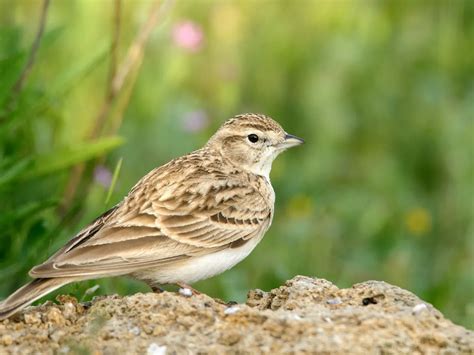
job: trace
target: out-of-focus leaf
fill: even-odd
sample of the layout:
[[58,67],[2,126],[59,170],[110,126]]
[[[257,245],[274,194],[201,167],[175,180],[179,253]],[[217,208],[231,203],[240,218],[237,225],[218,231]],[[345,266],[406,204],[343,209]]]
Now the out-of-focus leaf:
[[107,45],[98,46],[90,55],[85,57],[87,58],[77,60],[68,70],[58,74],[55,81],[51,83],[51,93],[56,94],[64,93],[69,90],[92,71],[97,68],[98,65],[107,58],[107,54],[109,49]]
[[81,61],[79,60],[67,70],[58,74],[55,78],[55,80],[49,84],[48,92],[43,93],[37,100],[35,104],[22,106],[19,110],[21,116],[34,116],[35,113],[43,111],[49,106],[51,98],[56,97],[63,96],[78,84],[82,80],[90,74],[101,62],[105,60],[107,52],[107,46],[101,46],[94,53]]
[[[4,110],[5,100],[11,95],[13,86],[20,76],[25,65],[27,56],[32,48],[25,48],[19,49],[18,46],[19,45],[21,36],[19,31],[8,31],[3,28],[0,37],[2,39],[0,42],[0,95],[0,111]],[[43,36],[41,44],[46,46],[54,42],[61,34],[64,30],[64,27],[58,27],[48,31]]]
[[65,26],[59,26],[54,28],[53,28],[46,31],[41,41],[41,48],[43,48],[47,47],[51,45],[62,36],[66,28]]
[[0,59],[0,110],[3,111],[6,100],[9,96],[12,90],[12,88],[18,78],[20,74],[25,61],[26,53],[24,52],[17,52],[6,57]]
[[14,26],[10,27],[2,26],[0,29],[0,58],[3,58],[13,54],[21,51],[21,43],[22,31],[20,27]]
[[10,225],[20,222],[25,223],[26,220],[30,219],[34,216],[39,212],[57,205],[58,201],[54,199],[47,199],[49,200],[37,201],[29,202],[22,206],[16,210],[11,210],[7,212],[0,215],[0,227],[5,228],[4,226],[8,224]]
[[0,189],[4,188],[6,184],[10,182],[21,175],[31,164],[33,159],[29,158],[25,158],[16,163],[10,167],[5,171],[0,171]]
[[107,137],[99,139],[93,142],[86,142],[73,147],[60,150],[47,155],[38,156],[33,159],[32,168],[26,173],[21,176],[24,178],[30,178],[48,174],[63,170],[75,165],[103,155],[111,150],[121,145],[124,140],[120,137],[116,136],[114,137]]

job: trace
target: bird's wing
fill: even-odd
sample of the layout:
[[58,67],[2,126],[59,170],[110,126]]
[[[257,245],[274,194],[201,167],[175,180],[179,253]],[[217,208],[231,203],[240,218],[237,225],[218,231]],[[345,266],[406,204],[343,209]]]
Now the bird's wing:
[[271,223],[272,208],[261,191],[247,183],[225,177],[208,179],[205,175],[197,173],[197,177],[178,178],[173,182],[165,184],[143,183],[136,186],[123,202],[110,212],[105,214],[81,232],[45,263],[35,267],[29,272],[32,277],[93,277],[126,274],[142,269],[146,269],[241,245],[252,238],[262,236]]

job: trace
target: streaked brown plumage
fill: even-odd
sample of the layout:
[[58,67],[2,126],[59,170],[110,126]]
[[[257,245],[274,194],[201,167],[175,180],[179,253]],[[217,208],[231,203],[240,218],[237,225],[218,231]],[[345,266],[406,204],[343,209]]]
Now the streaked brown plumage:
[[152,286],[170,283],[191,283],[220,273],[233,266],[247,256],[264,236],[273,219],[274,193],[269,178],[271,163],[278,154],[289,147],[301,144],[302,140],[286,133],[280,125],[267,116],[255,114],[243,114],[235,117],[224,123],[203,148],[181,157],[153,170],[141,179],[121,202],[81,231],[62,248],[45,262],[33,268],[29,275],[36,279],[19,289],[0,304],[0,319],[8,317],[44,295],[70,282],[116,275],[130,275],[146,282]]

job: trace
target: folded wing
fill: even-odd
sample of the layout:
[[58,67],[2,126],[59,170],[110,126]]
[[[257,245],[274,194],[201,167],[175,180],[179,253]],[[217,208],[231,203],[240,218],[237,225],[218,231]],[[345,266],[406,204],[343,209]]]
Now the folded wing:
[[[65,246],[44,263],[35,267],[30,271],[30,275],[37,278],[66,277],[75,277],[88,278],[126,274],[140,270],[158,267],[181,260],[244,244],[248,240],[262,236],[270,224],[272,210],[261,193],[246,182],[224,176],[210,180],[204,173],[193,176],[182,176],[174,180],[163,179],[163,175],[155,173],[155,178],[161,177],[158,182],[149,181],[145,184],[138,184],[121,204],[107,212],[82,231]],[[169,183],[159,183],[164,180]]]

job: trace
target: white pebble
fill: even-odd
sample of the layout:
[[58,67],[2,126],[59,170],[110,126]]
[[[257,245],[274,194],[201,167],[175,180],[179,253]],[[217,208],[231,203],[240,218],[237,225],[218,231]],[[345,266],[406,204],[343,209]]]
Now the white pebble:
[[181,288],[180,287],[179,292],[182,296],[188,297],[191,297],[193,294],[191,289],[187,288]]
[[167,347],[165,346],[159,346],[159,345],[155,343],[151,343],[148,348],[147,351],[147,355],[165,355],[167,350]]
[[428,309],[427,305],[423,303],[421,303],[416,305],[412,308],[412,312],[415,314],[417,314],[423,311]]
[[140,329],[136,326],[134,327],[129,330],[130,332],[131,333],[135,335],[139,335],[140,333]]
[[224,314],[228,315],[237,313],[240,309],[240,308],[236,306],[232,306],[230,307],[225,309]]
[[309,285],[313,286],[314,284],[312,279],[305,277],[301,278],[299,278],[295,281],[303,285]]
[[63,353],[66,354],[70,352],[70,347],[68,346],[63,346],[63,347],[59,349],[59,353]]
[[290,319],[295,320],[301,320],[302,318],[297,314],[290,314],[289,317]]
[[325,302],[328,304],[335,305],[341,304],[342,302],[340,298],[336,297],[337,298],[329,299]]

